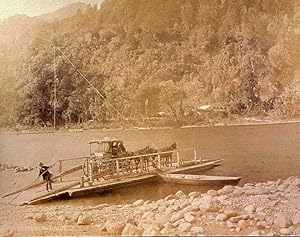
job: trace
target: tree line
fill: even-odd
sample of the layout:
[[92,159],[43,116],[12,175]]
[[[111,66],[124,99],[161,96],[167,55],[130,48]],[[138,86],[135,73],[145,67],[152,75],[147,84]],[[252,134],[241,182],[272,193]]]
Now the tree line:
[[[184,1],[177,6],[171,5],[167,11],[162,5],[177,2],[172,0],[161,3],[125,0],[123,1],[105,1],[99,10],[94,6],[90,6],[85,12],[79,11],[73,17],[49,23],[40,23],[31,35],[17,46],[9,42],[2,43],[0,49],[0,81],[2,89],[0,95],[0,126],[14,126],[18,124],[30,126],[53,126],[54,83],[53,76],[54,55],[53,46],[59,47],[83,73],[105,98],[100,97],[80,76],[58,51],[56,51],[57,122],[60,126],[91,121],[106,124],[121,118],[107,103],[111,104],[128,119],[139,119],[152,117],[163,111],[179,124],[192,117],[198,110],[200,105],[217,105],[223,108],[227,116],[274,116],[287,117],[296,115],[299,99],[294,91],[293,84],[297,36],[293,30],[295,26],[294,13],[299,7],[294,0],[277,1],[277,5],[270,1],[204,1],[200,0]],[[157,18],[152,25],[146,20],[151,16]],[[169,13],[170,21],[164,21],[165,13]],[[140,12],[135,15],[131,11]],[[151,3],[154,10],[150,8]]]

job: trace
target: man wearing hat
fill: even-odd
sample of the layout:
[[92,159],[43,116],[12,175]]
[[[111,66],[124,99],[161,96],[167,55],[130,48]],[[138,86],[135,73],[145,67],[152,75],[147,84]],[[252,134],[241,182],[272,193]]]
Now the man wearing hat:
[[48,169],[51,167],[46,166],[41,162],[39,165],[39,170],[40,168],[39,175],[39,176],[43,175],[43,180],[47,181],[46,182],[46,188],[48,192],[50,187],[50,190],[52,190],[52,182],[51,178],[52,174],[50,173]]

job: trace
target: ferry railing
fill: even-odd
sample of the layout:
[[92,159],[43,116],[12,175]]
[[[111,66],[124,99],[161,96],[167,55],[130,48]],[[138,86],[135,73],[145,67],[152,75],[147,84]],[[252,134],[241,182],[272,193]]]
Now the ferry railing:
[[201,162],[201,157],[197,157],[197,152],[195,148],[186,148],[182,149],[144,154],[125,157],[108,159],[93,159],[89,156],[62,159],[58,160],[58,173],[60,174],[69,170],[77,166],[79,169],[82,165],[82,169],[76,170],[75,172],[68,174],[68,178],[61,176],[59,178],[60,181],[71,181],[75,180],[82,179],[83,173],[83,164],[86,159],[89,159],[88,166],[88,176],[90,180],[94,180],[97,175],[94,171],[93,167],[97,167],[114,164],[113,165],[115,173],[119,175],[126,176],[126,172],[124,172],[126,164],[131,164],[130,166],[131,172],[127,172],[131,174],[134,172],[137,173],[148,173],[156,170],[160,170],[166,167],[174,167],[179,168],[189,163]]
[[58,171],[57,169],[58,174],[63,174],[63,173],[68,171],[74,169],[74,167],[78,167],[78,170],[75,171],[63,176],[63,175],[60,176],[59,179],[60,182],[65,181],[71,181],[78,180],[78,175],[79,177],[83,175],[82,168],[80,170],[80,166],[82,167],[84,160],[85,160],[90,157],[88,156],[81,156],[83,157],[67,158],[66,158],[58,160]]
[[[168,166],[172,167],[174,164],[176,168],[179,168],[190,162],[201,162],[201,158],[198,160],[196,149],[194,148],[186,148],[184,149],[167,151],[136,155],[127,157],[115,158],[103,160],[95,160],[91,159],[89,163],[89,176],[90,180],[94,180],[95,175],[93,172],[93,167],[97,167],[104,166],[105,164],[109,165],[113,165],[115,173],[120,175],[123,172],[124,166],[128,160],[127,164],[131,164],[129,163],[132,162],[137,166],[129,168],[133,170],[137,173],[148,173],[151,171],[150,167],[152,163],[152,171],[156,170],[160,170],[164,167]],[[190,159],[186,159],[180,154],[188,151],[193,153],[187,157]]]

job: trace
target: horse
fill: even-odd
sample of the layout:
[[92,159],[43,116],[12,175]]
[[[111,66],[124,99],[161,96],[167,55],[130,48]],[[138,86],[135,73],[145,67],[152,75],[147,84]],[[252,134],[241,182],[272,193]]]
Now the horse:
[[[170,145],[170,146],[162,148],[158,150],[158,153],[163,152],[163,154],[160,154],[161,161],[161,165],[164,166],[170,166],[168,165],[172,166],[172,155],[174,150],[177,150],[177,143],[175,142]],[[168,151],[171,151],[167,153],[164,153]]]
[[[154,154],[144,157],[143,171],[144,170],[149,170],[150,162],[152,163],[152,167],[155,168],[157,168],[156,163],[155,161],[158,156],[159,154],[160,158],[161,164],[163,166],[167,166],[171,165],[172,167],[172,154],[174,150],[177,150],[177,146],[176,142],[175,142],[170,145],[171,146],[164,147],[160,149],[157,149],[149,147],[148,151],[148,154]],[[167,153],[160,154],[158,153],[164,152],[168,152],[166,151],[171,151]],[[156,154],[157,152],[158,154]]]
[[136,172],[137,173],[140,166],[141,166],[142,170],[148,170],[147,167],[147,161],[148,157],[142,155],[153,153],[153,148],[151,148],[148,146],[144,148],[133,152],[127,152],[126,155],[127,157],[136,156],[140,156],[144,158],[142,159],[144,161],[141,165],[141,161],[138,157],[130,159],[129,160],[128,165],[132,166],[133,164]]

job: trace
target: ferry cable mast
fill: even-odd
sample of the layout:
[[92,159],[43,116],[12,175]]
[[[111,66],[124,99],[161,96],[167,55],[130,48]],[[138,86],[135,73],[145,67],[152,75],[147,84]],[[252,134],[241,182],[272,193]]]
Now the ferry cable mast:
[[92,88],[98,94],[118,115],[125,120],[126,120],[124,115],[120,112],[109,102],[107,100],[104,95],[103,96],[100,92],[87,78],[73,63],[58,46],[54,46],[53,53],[54,51],[54,66],[53,70],[54,74],[54,101],[53,105],[54,109],[54,132],[56,128],[56,99],[57,101],[56,94],[56,80],[55,82],[56,76],[56,70],[55,66],[56,60],[56,48],[60,53],[70,64],[76,71]]
[[53,50],[54,56],[53,70],[54,76],[53,80],[54,88],[54,93],[53,110],[54,110],[53,115],[53,119],[54,133],[56,129],[56,104],[57,100],[56,91],[56,49],[54,46]]

